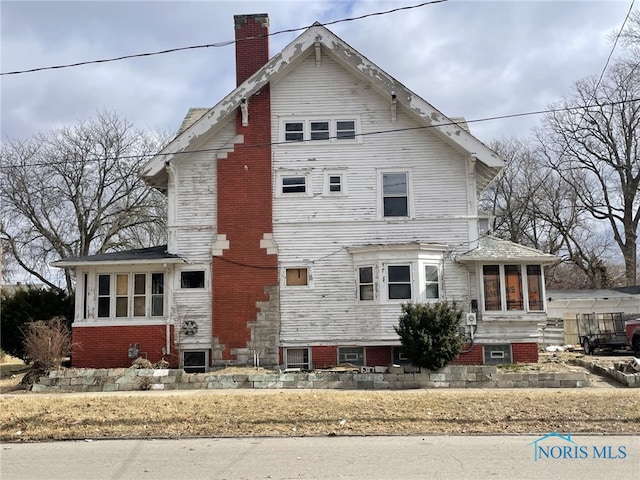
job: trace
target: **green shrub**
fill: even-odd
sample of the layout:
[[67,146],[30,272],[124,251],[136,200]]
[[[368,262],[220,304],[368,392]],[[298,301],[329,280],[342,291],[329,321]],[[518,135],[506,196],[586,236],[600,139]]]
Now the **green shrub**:
[[438,302],[433,304],[404,304],[402,308],[403,312],[400,318],[399,324],[395,329],[400,337],[403,352],[413,365],[435,371],[442,368],[458,356],[462,348],[463,342],[460,333],[460,322],[464,312],[456,303]]

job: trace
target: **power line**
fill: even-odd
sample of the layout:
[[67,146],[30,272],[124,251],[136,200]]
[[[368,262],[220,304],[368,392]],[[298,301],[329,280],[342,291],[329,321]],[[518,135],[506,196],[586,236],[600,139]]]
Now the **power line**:
[[[636,102],[640,102],[640,97],[631,99],[605,103],[598,103],[582,106],[551,108],[547,109],[486,117],[464,121],[468,124],[500,120],[551,113],[568,112],[582,110],[586,111],[591,108],[613,106]],[[186,150],[178,152],[166,153],[159,152],[151,154],[129,155],[124,155],[112,158],[108,157],[103,157],[92,159],[77,160],[78,163],[85,161],[126,160],[136,159],[148,157],[163,156],[183,155],[195,153],[209,153],[227,150],[227,147],[205,148],[204,149]],[[444,123],[375,131],[364,133],[356,133],[355,137],[363,137],[419,130],[423,130],[447,126],[460,125],[460,122],[451,121]],[[251,148],[311,142],[318,142],[318,140],[305,139],[300,141],[280,141],[264,143],[248,144],[238,144],[235,148]],[[58,162],[37,162],[27,163],[20,165],[0,165],[0,170],[9,169],[38,166],[61,165],[76,162],[75,160],[67,160]],[[335,139],[338,137],[334,136],[328,139]]]
[[[207,48],[218,48],[228,46],[236,43],[236,40],[228,40],[214,43],[172,48],[158,51],[134,54],[95,60],[84,61],[66,64],[42,67],[37,67],[29,69],[5,72],[0,73],[0,76],[16,75],[51,70],[63,69],[93,64],[97,64],[113,62],[129,59],[156,56],[183,51]],[[385,15],[401,11],[419,8],[429,5],[447,2],[450,0],[432,0],[420,4],[396,8],[389,10],[379,12],[375,12],[354,17],[345,18],[331,21],[321,24],[324,26],[347,22],[355,21],[371,17]],[[288,33],[292,33],[309,29],[314,25],[282,30],[263,35],[255,36],[239,40],[245,41]]]
[[615,38],[611,49],[607,59],[598,80],[594,89],[593,95],[595,96],[598,88],[604,76],[614,52],[617,45],[619,39],[623,31],[634,6],[635,0],[632,0],[629,9],[621,26]]

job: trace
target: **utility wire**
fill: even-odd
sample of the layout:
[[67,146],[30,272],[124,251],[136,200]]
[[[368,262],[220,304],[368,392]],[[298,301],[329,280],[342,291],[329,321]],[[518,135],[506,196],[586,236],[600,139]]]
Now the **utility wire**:
[[[600,107],[613,106],[636,102],[640,102],[640,97],[631,99],[605,103],[598,103],[582,106],[550,108],[546,109],[467,120],[463,123],[476,123],[545,114],[552,113],[558,113],[564,111],[587,110],[594,107]],[[92,159],[83,159],[77,160],[78,163],[89,161],[122,160],[127,160],[143,158],[152,158],[158,156],[183,155],[195,153],[208,153],[227,150],[227,147],[199,149],[168,153],[157,152],[152,154],[124,155],[112,158],[108,157],[103,157]],[[385,130],[355,134],[356,137],[363,137],[395,133],[418,130],[423,130],[445,126],[460,125],[460,122],[451,121],[444,123]],[[75,160],[69,159],[64,161],[34,162],[17,165],[12,165],[0,164],[0,170],[13,169],[36,166],[60,165],[77,162]],[[306,139],[301,141],[281,141],[262,143],[248,144],[239,144],[234,147],[238,149],[245,148],[251,148],[289,144],[298,144],[308,142],[317,142],[317,140]],[[336,139],[335,135],[329,139]]]
[[[113,62],[129,59],[156,56],[182,51],[206,48],[219,48],[235,44],[237,40],[228,40],[210,44],[206,44],[172,48],[159,51],[127,55],[116,57],[78,62],[65,64],[5,72],[0,73],[0,76],[16,75],[51,70],[63,69],[93,64],[97,64]],[[389,10],[361,15],[361,16],[339,19],[321,24],[325,26],[354,21],[376,16],[381,16],[401,11],[419,8],[429,5],[447,2],[450,0],[433,0],[419,4],[396,8]],[[255,36],[239,40],[240,41],[247,41],[287,33],[291,33],[306,30],[314,25],[282,30],[263,35]]]

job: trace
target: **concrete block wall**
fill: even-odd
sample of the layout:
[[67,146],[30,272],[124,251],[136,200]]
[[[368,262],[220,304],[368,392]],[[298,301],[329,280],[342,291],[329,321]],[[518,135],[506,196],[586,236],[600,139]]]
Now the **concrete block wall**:
[[73,369],[52,371],[32,387],[33,392],[95,392],[147,390],[199,389],[334,389],[369,390],[391,390],[449,388],[568,388],[585,387],[590,385],[587,374],[578,372],[554,373],[503,373],[491,366],[459,366],[451,365],[437,372],[430,371],[374,373],[362,373],[331,371],[283,373],[269,373],[258,371],[252,374],[221,374],[211,373],[188,374],[180,369]]

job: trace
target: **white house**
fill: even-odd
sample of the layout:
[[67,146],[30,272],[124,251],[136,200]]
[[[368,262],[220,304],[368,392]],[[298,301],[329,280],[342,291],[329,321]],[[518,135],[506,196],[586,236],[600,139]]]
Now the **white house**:
[[254,363],[319,368],[346,362],[363,365],[386,365],[402,359],[395,328],[404,302],[456,301],[471,313],[462,327],[469,343],[459,363],[496,363],[537,360],[536,327],[546,319],[543,265],[556,260],[551,255],[484,235],[477,209],[478,195],[503,168],[504,160],[469,133],[464,122],[447,117],[322,26],[316,23],[271,59],[268,50],[268,17],[264,15],[235,15],[237,88],[210,109],[190,109],[176,138],[143,168],[140,175],[153,187],[166,192],[168,199],[168,246],[58,261],[56,265],[76,268],[77,279],[74,366],[122,366],[129,363],[128,353],[144,353],[153,361],[163,356],[195,372],[215,365]]

